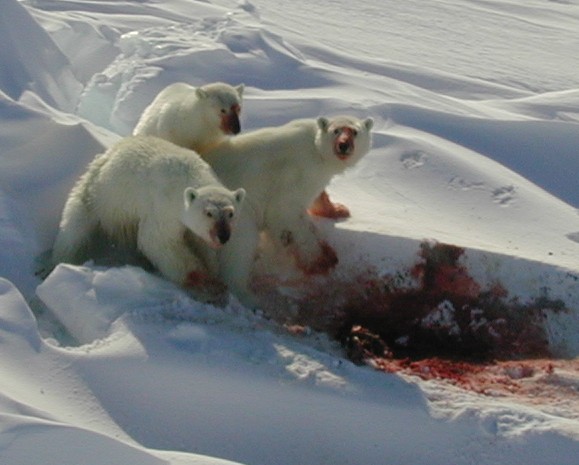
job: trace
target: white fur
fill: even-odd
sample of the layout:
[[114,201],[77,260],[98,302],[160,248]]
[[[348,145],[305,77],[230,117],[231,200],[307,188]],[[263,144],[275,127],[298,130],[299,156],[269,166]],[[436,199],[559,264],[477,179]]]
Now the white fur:
[[[195,152],[154,137],[130,137],[122,140],[92,162],[72,190],[66,203],[53,252],[53,263],[66,262],[78,263],[83,259],[82,254],[93,233],[98,227],[112,238],[136,242],[137,247],[162,274],[179,285],[184,285],[192,272],[214,279],[217,275],[217,257],[214,249],[222,242],[215,231],[227,231],[232,227],[245,195],[243,188],[233,192],[225,188],[216,177],[212,170]],[[222,233],[225,242],[229,237],[227,233]]]
[[[209,163],[226,186],[243,186],[247,192],[246,202],[250,207],[243,210],[250,212],[250,218],[241,218],[236,235],[224,249],[222,273],[225,280],[242,298],[249,296],[248,281],[258,241],[258,231],[266,231],[277,246],[290,253],[303,270],[324,268],[324,255],[327,251],[319,238],[307,211],[312,202],[325,188],[333,177],[353,165],[370,150],[372,119],[361,120],[349,117],[321,118],[316,119],[297,120],[283,126],[267,128],[229,138],[215,148],[204,154],[204,159]],[[338,131],[345,126],[355,133],[353,151],[342,160],[337,156],[334,149]]]
[[243,84],[234,87],[223,83],[213,83],[197,88],[185,83],[174,83],[162,90],[143,113],[134,130],[132,135],[147,135],[159,137],[174,143],[179,146],[191,149],[201,154],[227,137],[227,133],[222,129],[223,118],[229,115],[238,118],[232,112],[232,108],[237,107],[237,114],[240,110],[244,88]]

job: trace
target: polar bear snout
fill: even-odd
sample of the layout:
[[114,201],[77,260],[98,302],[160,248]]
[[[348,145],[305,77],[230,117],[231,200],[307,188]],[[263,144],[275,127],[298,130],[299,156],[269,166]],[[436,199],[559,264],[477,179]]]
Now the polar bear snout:
[[337,144],[338,149],[338,153],[342,155],[346,155],[352,151],[352,149],[353,145],[349,142],[341,142]]
[[224,219],[220,219],[220,220],[216,222],[210,233],[212,239],[214,244],[218,247],[227,243],[231,236],[231,226],[228,220]]
[[344,159],[354,152],[355,146],[355,140],[356,132],[354,129],[347,127],[342,127],[334,129],[334,134],[336,135],[334,147],[334,152],[340,159]]
[[212,247],[217,249],[223,246],[230,240],[233,230],[235,211],[234,207],[228,206],[229,207],[216,208],[212,208],[206,211],[206,219],[211,223],[208,232],[209,239],[208,244]]
[[240,133],[241,129],[239,115],[241,108],[239,104],[232,104],[228,112],[227,110],[222,110],[221,123],[221,130],[226,134],[231,134],[235,135]]

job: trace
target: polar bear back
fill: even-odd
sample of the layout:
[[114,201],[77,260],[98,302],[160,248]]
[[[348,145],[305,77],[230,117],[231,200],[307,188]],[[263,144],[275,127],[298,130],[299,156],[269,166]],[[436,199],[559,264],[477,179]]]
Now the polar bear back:
[[209,84],[199,87],[195,87],[183,82],[178,82],[169,85],[161,91],[144,111],[133,131],[133,135],[152,136],[162,138],[182,147],[192,149],[201,154],[218,143],[229,134],[236,134],[240,131],[239,116],[244,85],[240,84],[236,87],[220,82]]
[[201,187],[209,184],[220,185],[211,168],[193,152],[158,138],[138,136],[125,138],[105,154],[99,162],[94,164],[93,172],[89,171],[86,176],[94,176],[94,180],[87,185],[86,200],[97,211],[102,223],[113,229],[118,225],[126,226],[148,216],[156,216],[160,221],[164,218],[173,223],[180,218],[183,201],[183,192],[186,187]]
[[[269,151],[269,156],[281,157],[285,157],[285,153],[289,150],[293,150],[296,157],[302,156],[303,157],[315,150],[314,138],[317,132],[317,124],[315,120],[311,119],[298,119],[278,127],[268,127],[259,129],[241,134],[233,138],[229,138],[227,142],[238,153],[247,154],[254,151],[264,152]],[[211,151],[211,153],[217,156],[231,150],[224,144]]]
[[[269,200],[274,193],[278,196],[280,192],[292,198],[288,205],[293,204],[302,206],[310,202],[318,195],[334,174],[321,167],[323,163],[315,144],[317,125],[315,120],[305,119],[293,121],[280,127],[264,128],[229,138],[218,146],[204,154],[203,158],[208,162],[226,186],[243,186],[248,194],[247,200],[256,210],[261,210],[264,205],[270,204]],[[257,211],[260,216],[264,211]]]
[[199,101],[194,87],[185,83],[179,82],[170,85],[163,89],[149,106],[145,110],[133,132],[133,135],[152,135],[172,142],[183,147],[189,147],[189,138],[191,131],[204,128],[204,123],[202,119],[203,112],[193,110]]

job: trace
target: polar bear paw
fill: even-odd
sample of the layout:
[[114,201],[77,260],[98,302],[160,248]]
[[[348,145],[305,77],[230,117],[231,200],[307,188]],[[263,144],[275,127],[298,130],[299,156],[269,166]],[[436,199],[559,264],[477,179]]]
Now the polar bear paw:
[[325,242],[320,242],[321,254],[313,260],[309,260],[303,257],[299,252],[295,251],[294,254],[298,268],[305,274],[307,275],[328,274],[338,263],[338,258],[336,253],[332,247]]
[[314,201],[308,211],[312,215],[336,220],[348,218],[351,216],[349,209],[344,205],[339,203],[335,203],[330,200],[326,191],[323,191]]
[[208,302],[224,305],[228,290],[226,284],[220,280],[205,273],[198,271],[190,271],[187,275],[183,284],[184,287],[192,292],[197,297]]

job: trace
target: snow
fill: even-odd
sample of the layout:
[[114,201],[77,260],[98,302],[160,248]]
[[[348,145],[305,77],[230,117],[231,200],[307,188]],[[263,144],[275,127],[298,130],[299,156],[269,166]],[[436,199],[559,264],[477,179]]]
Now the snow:
[[[574,464],[579,447],[579,94],[576,53],[579,46],[579,1],[401,1],[367,0],[363,5],[341,1],[191,0],[99,2],[80,0],[2,0],[0,71],[0,463],[9,465],[120,464],[406,464],[523,464]],[[305,117],[344,113],[375,119],[373,150],[358,165],[331,183],[329,195],[350,208],[353,218],[336,223],[316,220],[325,238],[337,251],[341,262],[331,275],[303,281],[286,269],[264,290],[262,311],[245,309],[234,297],[224,309],[201,304],[161,278],[134,265],[60,265],[47,276],[44,268],[68,191],[93,157],[132,129],[139,115],[160,89],[174,81],[245,83],[242,131]],[[501,342],[507,334],[522,356],[539,345],[542,359],[511,356],[494,364],[474,365],[435,353],[421,361],[375,357],[363,367],[331,333],[279,323],[279,318],[297,315],[313,321],[351,306],[361,312],[382,309],[385,294],[397,310],[405,298],[440,297],[426,313],[417,314],[418,330],[393,334],[399,349],[412,346],[423,329],[458,351],[468,336]]]

